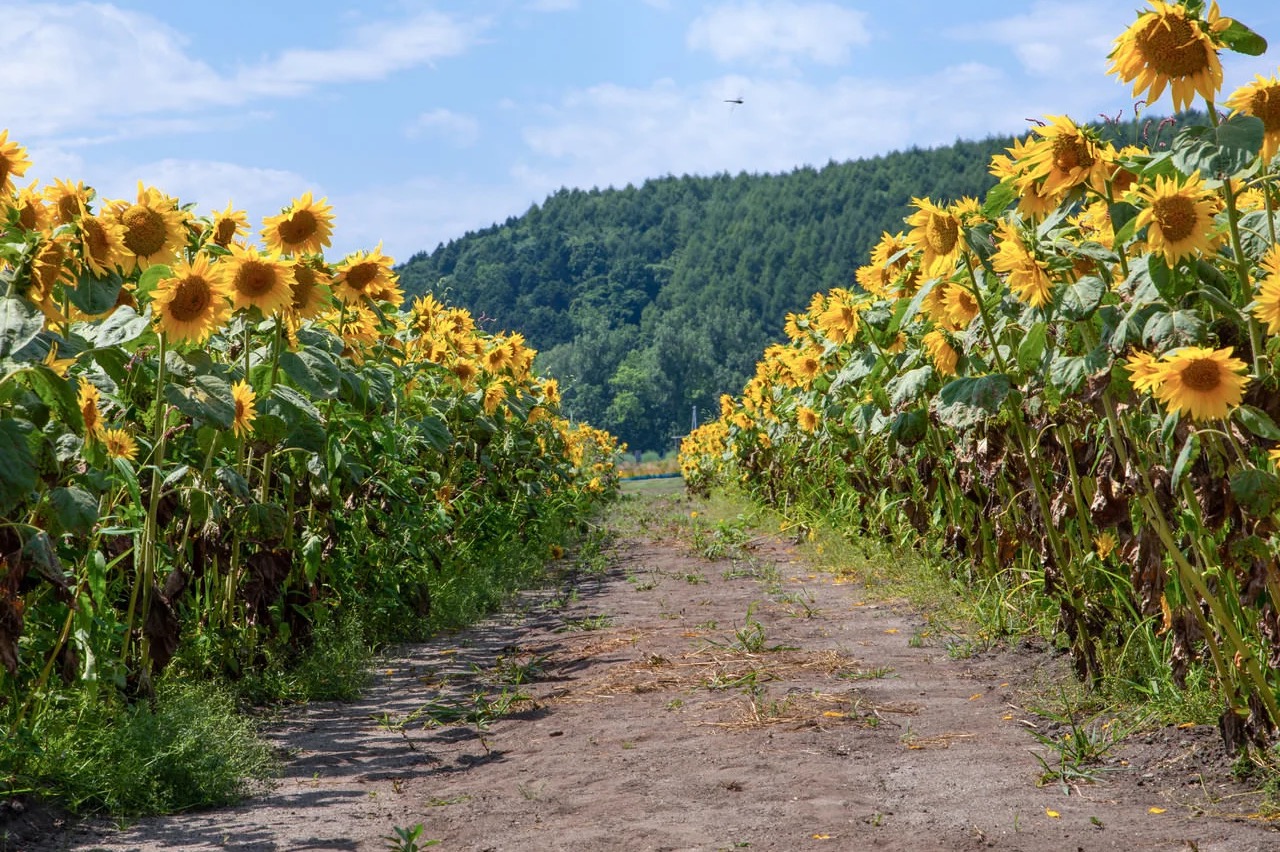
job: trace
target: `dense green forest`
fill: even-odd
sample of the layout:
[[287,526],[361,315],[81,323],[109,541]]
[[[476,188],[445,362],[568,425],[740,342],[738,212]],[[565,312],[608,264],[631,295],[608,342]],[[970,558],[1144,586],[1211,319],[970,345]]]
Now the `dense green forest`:
[[[799,168],[787,173],[665,177],[621,189],[563,189],[522,215],[416,255],[399,269],[406,294],[437,293],[499,328],[522,332],[541,353],[538,368],[560,379],[567,414],[614,432],[634,450],[670,449],[672,436],[688,431],[694,406],[714,417],[719,394],[740,392],[763,348],[781,337],[785,314],[805,306],[813,293],[839,286],[853,287],[855,270],[884,233],[902,231],[914,196],[945,203],[967,196],[980,198],[995,181],[988,172],[991,157],[1012,145],[1013,137],[995,137],[930,149],[913,149],[862,160]],[[1167,140],[1173,131],[1155,119],[1103,128],[1119,142],[1155,142],[1156,130]]]

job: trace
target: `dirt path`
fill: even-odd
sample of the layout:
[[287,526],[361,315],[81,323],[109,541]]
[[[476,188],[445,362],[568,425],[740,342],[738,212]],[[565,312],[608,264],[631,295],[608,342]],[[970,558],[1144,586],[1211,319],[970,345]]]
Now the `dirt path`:
[[1024,650],[960,660],[913,639],[924,623],[909,610],[869,599],[861,588],[812,574],[784,541],[759,536],[735,557],[708,561],[659,523],[615,542],[604,571],[525,597],[513,612],[480,627],[413,648],[384,664],[366,698],[358,703],[312,705],[268,733],[291,757],[275,790],[238,808],[140,822],[120,832],[103,825],[85,825],[36,848],[126,850],[382,850],[396,827],[424,826],[419,841],[438,840],[442,850],[969,850],[1280,850],[1280,832],[1245,815],[1258,802],[1233,785],[1213,731],[1174,729],[1144,737],[1112,755],[1099,784],[1035,786],[1043,768],[1032,752],[1042,750],[1029,730],[1051,731],[1029,708],[1032,688],[1060,675],[1062,660]]

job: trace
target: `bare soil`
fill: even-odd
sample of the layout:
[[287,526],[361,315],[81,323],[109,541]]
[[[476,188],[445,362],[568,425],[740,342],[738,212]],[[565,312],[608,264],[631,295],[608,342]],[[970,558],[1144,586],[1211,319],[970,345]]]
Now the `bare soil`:
[[435,840],[442,850],[1185,850],[1245,852],[1280,849],[1280,831],[1258,813],[1260,796],[1233,779],[1216,730],[1172,728],[1132,736],[1089,769],[1099,780],[1042,784],[1041,754],[1053,766],[1058,760],[1031,733],[1063,737],[1067,731],[1034,711],[1052,685],[1067,677],[1065,660],[1050,650],[1021,647],[956,660],[943,645],[918,640],[926,623],[905,604],[873,599],[864,587],[811,571],[786,540],[760,534],[733,558],[704,559],[669,522],[615,539],[604,571],[563,577],[558,585],[527,594],[508,612],[478,627],[404,649],[383,661],[365,698],[355,703],[311,704],[263,731],[288,757],[275,789],[231,809],[144,820],[121,829],[100,820],[52,827],[20,848],[35,850],[386,850],[396,829],[422,825],[419,845]]

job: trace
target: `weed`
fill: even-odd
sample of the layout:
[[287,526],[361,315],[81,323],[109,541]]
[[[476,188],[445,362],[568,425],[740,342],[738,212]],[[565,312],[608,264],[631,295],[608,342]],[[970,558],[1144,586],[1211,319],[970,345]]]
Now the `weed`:
[[1038,786],[1059,782],[1066,788],[1072,783],[1097,780],[1098,774],[1106,768],[1097,765],[1135,726],[1122,725],[1115,717],[1102,720],[1100,716],[1095,716],[1087,722],[1077,720],[1078,709],[1072,706],[1064,690],[1059,689],[1064,711],[1052,714],[1042,710],[1036,710],[1041,715],[1052,719],[1067,729],[1058,737],[1032,730],[1032,735],[1046,748],[1044,754],[1032,752],[1043,769]]
[[562,627],[558,628],[556,632],[579,631],[592,631],[606,629],[611,623],[611,617],[604,614],[573,619],[566,619]]
[[546,674],[546,665],[549,659],[548,655],[539,655],[526,658],[514,658],[502,655],[496,659],[494,666],[487,674],[487,679],[497,685],[516,686],[541,679]]
[[894,672],[894,668],[887,666],[883,666],[872,669],[863,671],[862,670],[843,673],[838,676],[841,678],[852,681],[879,679],[887,677]]
[[388,842],[387,849],[393,852],[417,852],[424,848],[440,844],[441,840],[437,839],[419,842],[420,838],[424,831],[423,823],[417,823],[410,827],[394,826],[393,833],[384,837]]
[[808,589],[802,588],[795,591],[787,592],[779,596],[779,602],[788,608],[788,613],[795,617],[813,618],[821,612],[814,605],[814,597]]

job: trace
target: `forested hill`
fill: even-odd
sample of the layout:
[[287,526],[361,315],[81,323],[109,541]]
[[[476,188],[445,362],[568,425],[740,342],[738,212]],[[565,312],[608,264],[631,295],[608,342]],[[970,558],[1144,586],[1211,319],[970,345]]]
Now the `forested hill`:
[[781,338],[785,313],[804,307],[813,293],[853,283],[854,272],[884,232],[902,231],[912,198],[926,196],[939,203],[983,195],[995,180],[987,173],[991,156],[1013,144],[1010,136],[795,170],[789,173],[667,177],[620,189],[561,190],[524,214],[413,257],[400,270],[402,288],[412,295],[435,292],[489,320],[486,328],[519,331],[541,352],[538,368],[560,379],[567,412],[615,433],[634,450],[670,448],[672,436],[688,431],[693,405],[713,417],[720,393],[739,393],[766,344]]

